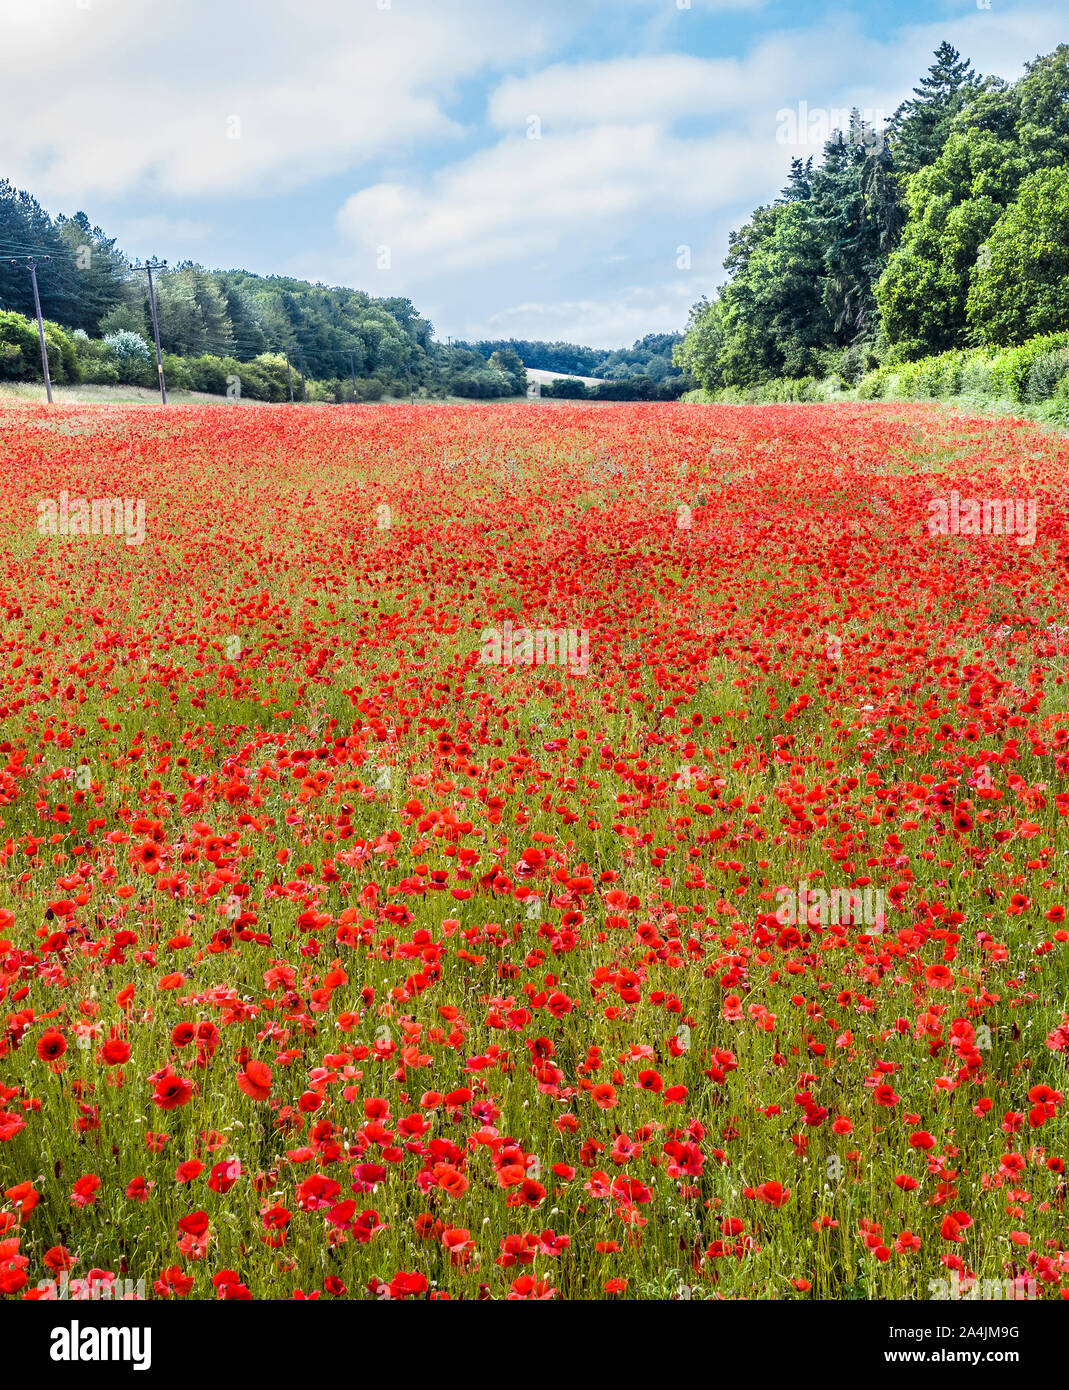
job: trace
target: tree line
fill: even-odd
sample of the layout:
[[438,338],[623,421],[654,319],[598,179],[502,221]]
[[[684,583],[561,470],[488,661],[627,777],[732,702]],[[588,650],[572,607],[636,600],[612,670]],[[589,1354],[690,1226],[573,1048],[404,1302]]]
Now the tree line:
[[616,382],[642,377],[653,383],[673,381],[686,375],[673,361],[673,349],[683,341],[683,333],[650,333],[639,339],[628,349],[597,349],[559,341],[553,342],[514,339],[502,340],[484,340],[459,344],[489,360],[495,352],[510,351],[515,352],[527,367],[558,373],[561,377],[586,376]]
[[[376,298],[357,290],[313,284],[288,277],[254,275],[244,271],[212,271],[186,261],[155,277],[161,347],[172,359],[252,362],[265,355],[289,357],[295,371],[320,382],[356,378],[388,390],[406,388],[410,372],[418,384],[441,373],[444,364],[430,362],[432,328],[407,298]],[[147,345],[151,338],[151,319],[146,278],[133,273],[127,255],[82,212],[52,219],[32,195],[0,179],[0,308],[25,317],[34,313],[30,280],[19,258],[32,253],[38,260],[42,311],[47,319],[76,336],[76,355],[85,367],[82,379],[107,381],[136,367],[143,355],[126,338],[133,334]],[[20,363],[10,351],[0,369],[8,377],[33,363]],[[84,347],[85,338],[100,344],[95,352]],[[9,320],[8,347],[17,336]]]
[[[650,335],[620,352],[520,341],[442,344],[408,297],[373,297],[361,290],[239,270],[213,271],[187,260],[154,277],[165,376],[172,388],[284,401],[292,388],[296,399],[351,401],[418,393],[422,396],[488,399],[521,395],[527,390],[526,365],[606,377],[614,383],[611,398],[671,398],[693,383],[670,358],[682,335]],[[115,242],[83,212],[53,218],[31,194],[0,179],[0,379],[35,380],[42,376],[26,255],[37,257],[50,370],[57,383],[156,385],[148,283]]]
[[780,379],[837,376],[850,385],[882,364],[913,361],[954,349],[1015,344],[1069,327],[1069,44],[1029,63],[1018,82],[980,76],[952,45],[943,42],[925,76],[882,129],[853,112],[848,128],[831,134],[819,159],[794,157],[787,183],[775,201],[756,209],[744,227],[730,234],[725,283],[714,297],[696,303],[674,361],[709,390],[751,387]]

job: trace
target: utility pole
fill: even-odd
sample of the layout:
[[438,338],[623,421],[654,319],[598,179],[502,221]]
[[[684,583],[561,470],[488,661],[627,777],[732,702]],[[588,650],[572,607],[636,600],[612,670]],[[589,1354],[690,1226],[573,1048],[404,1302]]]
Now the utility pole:
[[[49,404],[53,404],[53,397],[44,331],[42,314],[36,272],[36,263],[33,256],[26,256],[25,263],[31,274],[33,293],[38,329],[44,381],[46,388],[47,400]],[[11,263],[14,267],[19,263],[17,259],[12,258]],[[45,263],[51,260],[50,255],[42,258]]]
[[303,361],[303,352],[298,344],[298,352],[299,368],[302,386],[302,401],[307,404],[307,395],[306,382]]
[[288,383],[289,395],[289,402],[294,404],[294,396],[292,378],[292,370],[287,350],[285,354],[286,359]]
[[349,353],[354,391],[354,404],[357,400],[357,380],[355,370],[354,353],[350,349]]
[[156,304],[152,276],[154,270],[158,271],[166,268],[167,261],[158,262],[154,257],[152,261],[139,265],[134,265],[131,269],[136,272],[143,270],[147,271],[151,314],[155,344],[160,392],[162,404],[166,405],[167,401]]

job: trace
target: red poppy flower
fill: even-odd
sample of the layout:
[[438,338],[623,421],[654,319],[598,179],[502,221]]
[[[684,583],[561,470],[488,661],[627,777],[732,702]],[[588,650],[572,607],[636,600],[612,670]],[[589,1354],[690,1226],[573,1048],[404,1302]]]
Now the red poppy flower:
[[67,1044],[63,1035],[57,1030],[52,1029],[44,1032],[38,1040],[36,1049],[38,1057],[47,1062],[57,1061],[67,1050]]
[[240,1090],[252,1100],[261,1101],[268,1099],[271,1093],[272,1070],[263,1063],[251,1058],[237,1077],[237,1083]]
[[152,1099],[161,1110],[172,1110],[183,1106],[189,1102],[193,1092],[193,1082],[171,1074],[158,1077]]

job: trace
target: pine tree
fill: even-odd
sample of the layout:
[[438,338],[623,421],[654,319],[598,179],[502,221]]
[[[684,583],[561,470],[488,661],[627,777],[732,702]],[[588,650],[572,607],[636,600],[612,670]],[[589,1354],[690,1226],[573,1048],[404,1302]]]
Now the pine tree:
[[127,270],[127,260],[117,248],[115,238],[107,238],[99,227],[91,227],[85,212],[78,212],[71,218],[59,216],[55,224],[65,245],[76,283],[78,305],[74,315],[68,322],[71,326],[85,330],[91,336],[99,336],[101,320],[124,302],[123,283]]
[[804,201],[811,197],[813,182],[813,157],[809,156],[806,160],[796,157],[791,160],[790,171],[787,184],[781,191],[779,202]]
[[13,310],[28,316],[34,313],[31,279],[25,268],[25,257],[33,254],[39,261],[38,283],[44,317],[61,323],[72,323],[77,312],[78,292],[73,265],[66,246],[47,213],[29,193],[16,189],[5,179],[0,179],[0,309]]
[[945,40],[935,52],[935,60],[918,87],[913,88],[914,97],[902,103],[895,112],[889,124],[889,134],[897,170],[902,175],[907,175],[935,161],[945,144],[953,116],[959,112],[979,85],[979,80],[971,65]]

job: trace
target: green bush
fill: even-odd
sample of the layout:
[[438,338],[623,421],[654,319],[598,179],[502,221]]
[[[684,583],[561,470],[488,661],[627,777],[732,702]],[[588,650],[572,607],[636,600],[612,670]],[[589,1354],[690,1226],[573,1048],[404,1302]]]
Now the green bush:
[[37,334],[30,321],[20,314],[10,311],[0,312],[0,375],[9,380],[41,379],[42,375]]
[[[254,362],[240,362],[232,357],[225,357],[219,362],[224,374],[224,383],[221,393],[232,400],[263,400],[270,399],[270,391],[262,374],[257,368]],[[314,384],[310,379],[307,384],[309,399],[314,399]]]
[[968,350],[954,350],[904,363],[886,363],[860,380],[856,396],[864,401],[884,398],[935,399],[959,396],[1036,403],[1050,399],[1069,374],[1069,332],[1039,336],[1015,347],[1003,349],[984,347]]
[[856,386],[865,374],[873,371],[879,367],[879,356],[873,341],[859,341],[846,348],[835,358],[832,369],[850,387]]
[[112,352],[101,339],[91,339],[83,329],[77,329],[70,336],[77,358],[81,381],[92,385],[115,385],[119,383],[119,374]]
[[783,404],[828,401],[839,397],[843,383],[837,374],[824,377],[808,376],[800,378],[781,377],[747,387],[729,386],[714,392],[702,390],[684,392],[677,398],[686,403],[759,404]]
[[356,394],[356,399],[363,402],[378,401],[382,399],[383,393],[383,383],[376,378],[372,377],[362,380],[358,379]]
[[[74,342],[69,334],[58,324],[45,320],[44,329],[50,376],[53,382],[60,384],[69,383],[78,383],[81,379],[81,372]],[[38,368],[38,375],[44,375]],[[31,329],[35,326],[31,323]]]
[[962,370],[961,385],[961,393],[966,396],[991,397],[996,393],[992,375],[993,360],[991,354],[985,350],[979,350],[970,355]]
[[140,334],[129,330],[120,330],[104,338],[104,344],[109,350],[117,368],[119,381],[123,384],[151,387],[157,384],[158,376],[154,355],[148,344]]
[[883,398],[888,392],[888,387],[894,371],[889,364],[885,364],[864,376],[857,384],[856,388],[858,399],[863,400],[875,400]]
[[168,389],[174,391],[194,389],[192,383],[192,379],[185,360],[176,354],[165,352],[162,356],[165,382]]
[[[0,379],[43,381],[39,337],[35,321],[13,311],[0,312]],[[55,384],[76,383],[81,380],[81,371],[74,341],[62,327],[46,320],[44,330],[50,377]]]
[[192,390],[210,394],[221,395],[225,394],[227,373],[221,358],[206,354],[199,357],[186,359],[186,363]]
[[1063,348],[1042,354],[1033,364],[1025,388],[1025,400],[1032,402],[1040,402],[1053,397],[1061,384],[1069,375],[1069,349]]
[[1024,401],[1030,375],[1033,367],[1041,357],[1050,352],[1069,346],[1069,332],[1037,336],[1017,347],[1007,349],[1000,353],[996,359],[992,375],[997,393],[1019,403]]
[[[258,393],[253,398],[276,402],[288,401],[289,394],[287,368],[285,356],[281,354],[265,353],[257,356],[251,363],[243,364],[243,368],[247,370],[251,378],[255,376],[255,389]],[[299,380],[295,389],[295,399],[299,390]],[[243,393],[246,388],[243,380]]]
[[84,363],[82,367],[82,381],[88,384],[101,385],[119,385],[119,372],[115,363],[104,359],[95,359]]

